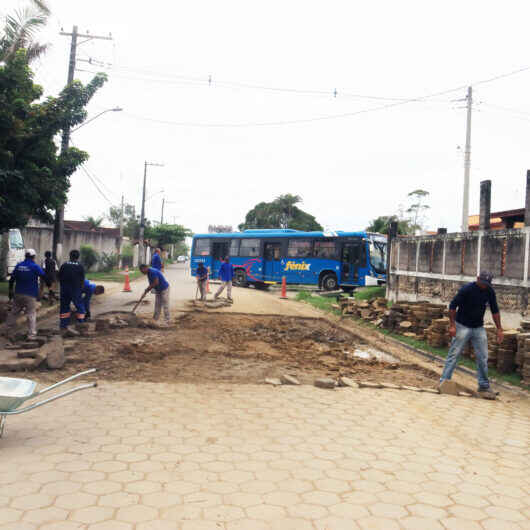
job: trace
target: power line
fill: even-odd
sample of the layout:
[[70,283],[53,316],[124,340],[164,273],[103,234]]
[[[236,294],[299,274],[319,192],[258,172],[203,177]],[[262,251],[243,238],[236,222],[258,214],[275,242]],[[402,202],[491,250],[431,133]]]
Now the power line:
[[82,165],[80,167],[89,178],[97,190],[104,199],[111,205],[113,205],[113,203],[103,192],[98,185],[95,180],[85,167],[86,166]]

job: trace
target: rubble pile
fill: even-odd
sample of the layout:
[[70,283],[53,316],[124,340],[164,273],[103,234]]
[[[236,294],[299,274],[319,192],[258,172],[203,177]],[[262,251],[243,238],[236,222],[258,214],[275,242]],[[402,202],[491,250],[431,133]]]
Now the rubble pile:
[[530,320],[523,320],[519,329],[520,332],[517,338],[517,352],[515,358],[516,370],[521,376],[524,384],[530,385]]
[[517,349],[517,340],[518,332],[515,330],[508,330],[504,332],[504,338],[501,344],[497,344],[497,362],[496,366],[498,371],[501,373],[510,373],[515,371],[515,360]]

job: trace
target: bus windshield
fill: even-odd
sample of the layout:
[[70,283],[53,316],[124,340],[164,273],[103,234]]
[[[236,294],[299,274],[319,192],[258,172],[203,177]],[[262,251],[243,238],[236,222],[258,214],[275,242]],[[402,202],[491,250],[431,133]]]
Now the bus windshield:
[[22,237],[20,230],[16,229],[11,229],[9,232],[9,245],[10,249],[23,249],[24,245]]
[[372,240],[370,246],[370,261],[373,268],[376,273],[381,274],[386,273],[386,249],[387,243],[385,242]]

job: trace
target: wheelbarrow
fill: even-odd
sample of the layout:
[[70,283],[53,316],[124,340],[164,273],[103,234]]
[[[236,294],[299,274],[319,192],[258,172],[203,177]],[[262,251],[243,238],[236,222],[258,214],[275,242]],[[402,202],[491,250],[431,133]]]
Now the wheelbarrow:
[[46,404],[84,389],[92,388],[97,386],[97,382],[83,384],[43,400],[35,402],[23,408],[17,408],[25,402],[42,395],[62,385],[82,376],[96,372],[96,369],[90,369],[74,375],[41,390],[36,390],[37,383],[29,379],[0,377],[0,438],[2,437],[7,416],[24,413]]

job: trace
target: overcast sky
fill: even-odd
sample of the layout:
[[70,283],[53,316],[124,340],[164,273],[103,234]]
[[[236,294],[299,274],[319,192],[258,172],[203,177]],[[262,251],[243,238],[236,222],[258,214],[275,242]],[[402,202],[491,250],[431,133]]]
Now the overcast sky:
[[[430,192],[428,227],[460,227],[466,116],[463,101],[466,84],[474,84],[470,214],[478,211],[479,181],[492,179],[492,211],[523,207],[526,169],[530,167],[528,138],[530,131],[530,70],[486,83],[477,82],[529,66],[528,45],[528,2],[458,1],[295,1],[211,0],[142,2],[119,0],[50,0],[54,16],[41,39],[51,42],[51,51],[35,65],[37,78],[49,94],[57,93],[66,81],[70,39],[59,35],[60,27],[69,32],[76,23],[80,31],[113,36],[113,42],[95,40],[79,45],[76,77],[86,83],[93,75],[80,70],[107,71],[110,79],[89,105],[90,116],[119,105],[123,113],[107,113],[72,135],[75,145],[91,153],[87,168],[101,182],[100,189],[110,202],[118,205],[122,193],[139,211],[144,160],[166,164],[148,169],[147,217],[159,221],[162,196],[167,197],[166,220],[180,222],[197,233],[206,231],[209,224],[229,224],[236,227],[255,204],[288,192],[303,196],[303,207],[328,229],[363,229],[375,216],[395,214],[408,204],[407,193],[419,187]],[[110,205],[81,170],[73,176],[66,217],[72,219],[103,215]],[[415,102],[399,101],[460,87],[457,91]],[[6,1],[3,6],[20,6],[26,3]],[[104,63],[105,67],[83,62],[90,59]]]

